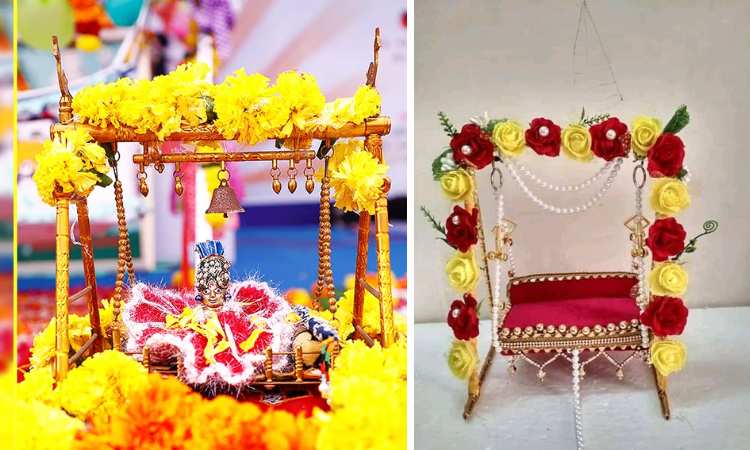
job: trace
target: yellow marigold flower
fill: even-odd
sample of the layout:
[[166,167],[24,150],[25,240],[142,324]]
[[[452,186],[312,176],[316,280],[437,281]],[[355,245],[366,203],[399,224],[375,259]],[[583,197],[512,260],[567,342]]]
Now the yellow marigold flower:
[[[349,342],[345,344],[330,374],[330,384],[329,401],[333,409],[329,414],[317,411],[315,417],[320,425],[320,431],[317,440],[317,448],[331,449],[336,448],[406,448],[406,416],[407,412],[406,397],[406,349],[405,340],[400,340],[384,351],[378,344],[370,348],[360,341]],[[377,434],[366,431],[377,429]]]
[[69,449],[73,447],[75,437],[78,432],[86,430],[83,422],[70,416],[58,408],[50,406],[38,401],[20,401],[8,406],[8,410],[13,412],[15,421],[19,426],[15,426],[15,450],[60,450]]
[[518,122],[512,120],[508,120],[496,124],[492,133],[492,141],[500,150],[503,155],[514,157],[519,156],[523,151],[526,145],[524,131],[522,127]]
[[58,387],[56,393],[62,408],[72,415],[86,421],[97,420],[108,420],[115,412],[121,409],[123,404],[145,385],[147,371],[142,365],[129,356],[119,351],[108,350],[97,354],[87,359],[78,367],[72,370]]
[[460,293],[473,291],[478,280],[479,269],[475,259],[473,251],[469,250],[468,252],[463,252],[457,251],[451,259],[446,263],[446,275],[451,286]]
[[683,295],[687,289],[688,279],[688,274],[680,264],[672,262],[663,262],[655,264],[649,274],[648,281],[650,289],[652,294],[660,296],[666,296],[679,297]]
[[54,393],[54,389],[55,379],[54,379],[51,366],[32,370],[24,374],[24,380],[16,386],[16,398],[20,401],[38,401],[51,406],[58,406],[58,400]]
[[653,145],[661,133],[662,127],[660,120],[654,117],[638,116],[633,121],[631,125],[631,141],[634,152],[638,155],[644,157]]
[[331,173],[331,186],[334,190],[335,206],[345,211],[353,211],[357,212],[366,211],[370,214],[374,214],[376,200],[380,197],[388,166],[380,162],[370,152],[358,151],[345,156],[343,160]]
[[472,195],[474,191],[474,181],[472,176],[464,169],[458,169],[445,173],[440,179],[440,184],[444,195],[449,199],[456,202],[461,201]]
[[691,200],[686,186],[682,181],[671,178],[659,178],[653,182],[650,199],[651,205],[655,212],[663,215],[670,216],[678,213],[687,208],[690,204]]
[[[332,149],[328,164],[329,175],[334,170],[338,168],[342,161],[349,155],[354,152],[361,151],[364,149],[364,141],[361,139],[347,139],[343,140],[338,140],[334,145]],[[318,181],[322,180],[324,168],[322,164],[316,171],[315,176]]]
[[276,111],[280,117],[286,114],[287,118],[286,122],[281,124],[276,137],[285,138],[289,136],[294,128],[301,130],[305,130],[307,122],[318,116],[324,107],[325,98],[317,84],[315,77],[310,74],[287,71],[279,74],[271,90],[272,98],[269,104],[269,109]]
[[380,113],[381,103],[381,98],[379,92],[374,88],[367,85],[362,85],[357,90],[354,96],[354,111],[349,121],[358,124],[363,122],[367,118],[376,116]]
[[215,125],[225,138],[230,139],[236,138],[239,142],[251,145],[268,138],[270,134],[268,119],[264,118],[265,98],[268,92],[269,78],[259,74],[246,75],[244,68],[236,71],[214,88],[214,110],[217,116]]
[[448,365],[453,375],[460,379],[467,379],[476,369],[478,359],[474,345],[470,341],[460,340],[454,340],[448,354]]
[[666,339],[664,340],[658,340],[652,343],[650,349],[651,360],[656,370],[663,376],[668,376],[673,373],[682,370],[685,364],[687,356],[685,347],[682,342],[676,340]]
[[589,161],[593,159],[593,153],[591,149],[591,136],[588,129],[584,126],[579,124],[569,124],[563,131],[561,136],[563,153],[574,160],[583,161]]
[[37,166],[33,178],[35,182],[41,199],[50,206],[55,204],[54,193],[75,194],[83,197],[87,196],[99,180],[98,174],[104,174],[109,170],[104,149],[95,143],[90,142],[92,138],[86,131],[79,129],[70,129],[43,144],[43,150],[36,156]]

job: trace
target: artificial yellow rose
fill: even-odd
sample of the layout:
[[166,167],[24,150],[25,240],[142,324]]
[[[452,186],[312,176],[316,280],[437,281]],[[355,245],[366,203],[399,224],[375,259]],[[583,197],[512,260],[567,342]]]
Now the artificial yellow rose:
[[681,265],[673,262],[662,262],[655,265],[651,271],[648,278],[651,293],[655,295],[677,297],[683,295],[687,289],[688,279],[688,275]]
[[668,340],[660,340],[653,342],[650,348],[650,353],[652,362],[656,370],[663,376],[668,376],[672,373],[682,370],[686,361],[686,353],[685,346],[679,341],[666,339]]
[[631,126],[631,142],[634,152],[640,156],[646,156],[647,152],[655,142],[661,133],[662,129],[661,123],[657,118],[644,116],[640,116],[635,118]]
[[589,161],[593,159],[593,153],[591,149],[591,136],[588,129],[584,126],[579,124],[571,124],[564,129],[561,135],[563,152],[569,157],[575,160],[582,161]]
[[519,156],[523,151],[526,144],[525,139],[524,131],[521,125],[517,121],[508,120],[495,125],[492,134],[492,141],[500,150],[503,155],[508,156]]
[[463,169],[458,169],[445,173],[440,179],[440,184],[444,194],[448,198],[453,201],[461,201],[473,194],[474,186],[473,176]]
[[690,205],[691,200],[685,184],[679,180],[671,178],[660,178],[653,182],[650,200],[651,205],[655,212],[666,216],[670,216],[679,213]]
[[467,379],[476,368],[478,361],[476,350],[472,342],[463,340],[454,340],[448,354],[448,365],[453,375],[460,379]]
[[456,252],[454,256],[446,263],[446,272],[449,282],[453,288],[462,293],[473,291],[477,283],[479,270],[472,250],[465,252]]

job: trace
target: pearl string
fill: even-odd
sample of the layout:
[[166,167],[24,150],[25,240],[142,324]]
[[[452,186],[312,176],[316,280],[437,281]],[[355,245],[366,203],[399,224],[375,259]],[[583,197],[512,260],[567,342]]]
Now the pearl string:
[[548,182],[540,178],[525,166],[519,163],[514,163],[520,171],[522,173],[543,188],[555,191],[569,192],[582,190],[588,187],[604,175],[609,170],[613,163],[613,161],[607,161],[596,173],[587,179],[575,185],[556,185]]
[[580,383],[581,371],[579,356],[580,349],[574,349],[572,352],[572,383],[574,398],[574,417],[575,425],[576,447],[577,450],[583,450],[584,448],[582,413],[582,406],[580,392]]
[[[492,313],[493,327],[492,340],[493,346],[499,354],[502,350],[501,343],[499,337],[499,327],[504,319],[506,308],[505,302],[500,302],[501,295],[503,295],[501,287],[502,269],[502,261],[498,258],[495,262],[494,279],[494,286]],[[504,199],[503,194],[498,192],[497,197],[497,226],[501,227],[503,222],[504,214]],[[501,309],[503,314],[502,318],[500,317]],[[500,251],[500,249],[495,249],[495,251]]]
[[587,201],[579,206],[562,208],[547,203],[532,192],[520,176],[513,162],[507,160],[506,164],[512,176],[530,199],[539,206],[548,211],[558,214],[575,214],[583,212],[589,209],[598,203],[611,187],[622,165],[624,158],[618,158],[611,168],[610,173],[602,187]]
[[[646,270],[643,256],[639,256],[635,258],[634,263],[638,272],[638,300],[637,302],[641,313],[643,313],[648,304],[648,292]],[[642,201],[642,187],[636,186],[635,200],[636,208],[636,215],[642,217],[643,210]],[[640,323],[640,330],[642,341],[641,345],[644,349],[649,347],[649,341],[648,328],[642,323]],[[650,355],[647,351],[647,359],[650,360]]]

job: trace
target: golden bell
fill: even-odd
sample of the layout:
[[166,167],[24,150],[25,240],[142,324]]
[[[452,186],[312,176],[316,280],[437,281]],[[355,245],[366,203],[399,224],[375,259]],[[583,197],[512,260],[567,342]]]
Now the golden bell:
[[219,185],[213,192],[211,201],[206,213],[218,213],[223,214],[226,219],[229,213],[245,212],[238,199],[234,190],[228,185],[227,180],[221,180]]

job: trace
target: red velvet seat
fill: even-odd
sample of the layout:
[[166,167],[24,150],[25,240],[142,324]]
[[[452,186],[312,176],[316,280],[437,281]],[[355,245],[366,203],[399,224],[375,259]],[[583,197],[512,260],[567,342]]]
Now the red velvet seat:
[[632,348],[640,344],[639,309],[633,296],[637,281],[637,274],[625,272],[601,273],[540,274],[514,278],[508,282],[508,297],[510,301],[510,308],[498,330],[504,350],[508,353],[518,350],[530,351],[578,348]]

